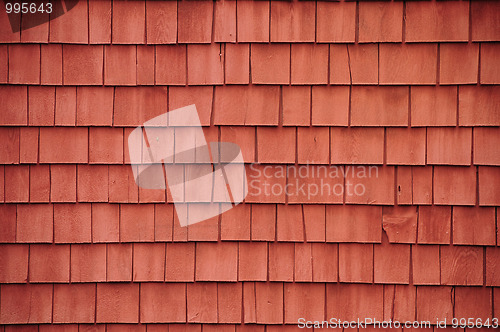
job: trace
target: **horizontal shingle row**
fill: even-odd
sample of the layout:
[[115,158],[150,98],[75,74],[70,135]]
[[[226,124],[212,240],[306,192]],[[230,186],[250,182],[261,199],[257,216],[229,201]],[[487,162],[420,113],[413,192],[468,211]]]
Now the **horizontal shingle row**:
[[70,245],[50,244],[4,244],[0,246],[0,261],[4,267],[0,273],[0,283],[68,283],[111,282],[180,282],[209,281],[229,282],[242,281],[272,281],[317,283],[326,282],[429,285],[500,286],[500,247],[429,245],[383,244],[349,243],[308,243],[222,242],[217,243],[199,242],[195,243],[75,244]]
[[459,84],[499,84],[498,54],[500,47],[498,43],[467,44],[445,44],[331,44],[232,44],[133,46],[120,45],[92,46],[65,44],[44,45],[18,44],[0,46],[1,59],[0,68],[0,82],[14,84],[71,85],[187,85],[257,84],[366,85],[429,85],[438,83],[442,85]]
[[[226,284],[220,283],[196,283],[192,284],[176,283],[151,283],[133,284],[121,283],[65,285],[1,285],[1,292],[7,296],[1,298],[0,324],[39,323],[209,323],[232,324],[239,323],[276,324],[297,324],[299,317],[320,321],[331,317],[345,321],[369,318],[379,321],[392,319],[402,321],[431,321],[432,326],[436,324],[436,318],[450,322],[454,318],[470,317],[479,318],[484,322],[487,318],[498,317],[498,309],[492,305],[498,294],[498,289],[484,288],[376,285],[276,283],[247,282]],[[67,310],[67,299],[75,299],[73,310]]]
[[196,105],[202,126],[218,125],[273,126],[347,126],[358,127],[391,126],[403,127],[448,126],[500,126],[500,86],[421,87],[343,86],[272,86],[250,85],[246,86],[191,87],[54,87],[0,86],[0,91],[5,97],[0,108],[0,126],[108,126],[125,127],[142,125],[147,120],[171,110],[192,104]]
[[[395,128],[327,127],[243,127],[211,126],[204,129],[208,141],[218,141],[233,142],[240,145],[245,163],[308,164],[325,165],[329,164],[388,165],[483,165],[496,166],[500,165],[500,156],[494,152],[500,142],[500,129],[495,127]],[[2,151],[0,155],[0,164],[52,164],[69,163],[110,164],[152,163],[146,146],[142,147],[142,158],[131,160],[129,154],[128,141],[131,130],[117,127],[64,128],[32,127],[16,128],[0,127],[0,135]],[[181,128],[170,131],[173,138],[183,134]],[[178,142],[171,141],[172,151],[182,148],[177,146]],[[192,162],[204,163],[207,161],[193,158]],[[53,145],[59,145],[60,150],[54,150]],[[56,171],[65,169],[53,165]]]
[[391,243],[477,245],[494,246],[499,243],[496,233],[496,212],[494,207],[406,206],[391,207],[344,205],[304,205],[242,204],[216,218],[184,228],[178,226],[172,204],[128,204],[81,203],[77,204],[12,204],[0,205],[2,220],[1,243],[89,243],[140,242],[229,241],[329,242],[334,243],[381,243],[383,230]]
[[[82,1],[64,15],[52,20],[51,24],[45,23],[20,33],[11,33],[7,16],[2,16],[1,29],[9,32],[0,34],[0,42],[33,42],[42,43],[53,42],[90,44],[145,44],[231,42],[383,42],[476,41],[498,40],[500,35],[495,14],[499,9],[497,2],[484,1],[461,1],[439,2],[411,2],[405,7],[402,3],[373,3],[361,1],[358,10],[355,2],[301,1],[274,1],[242,2],[230,1],[204,2],[168,1],[162,4],[155,1],[141,1],[129,2],[104,0],[88,2]],[[10,23],[18,30],[25,26],[18,15]]]
[[[452,166],[438,166],[430,167],[342,165],[260,165],[252,164],[246,167],[247,184],[241,183],[243,196],[248,190],[245,200],[248,203],[305,203],[392,205],[396,203],[403,205],[419,204],[454,205],[470,205],[493,206],[499,203],[499,195],[498,176],[500,168],[491,166],[468,167]],[[135,182],[131,167],[127,165],[26,165],[18,166],[0,166],[0,202],[13,203],[46,203],[104,202],[117,203],[150,203],[173,202],[169,190],[139,188]],[[211,197],[211,191],[202,195],[193,196],[177,203],[226,203],[223,197]],[[182,187],[185,192],[193,192],[196,188],[189,184]],[[183,167],[187,173],[187,167],[180,165],[174,167]]]

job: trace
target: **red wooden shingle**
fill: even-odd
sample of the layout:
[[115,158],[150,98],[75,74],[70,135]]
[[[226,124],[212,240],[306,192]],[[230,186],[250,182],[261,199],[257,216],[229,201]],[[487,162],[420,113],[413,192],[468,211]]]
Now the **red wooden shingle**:
[[172,241],[174,210],[173,205],[169,204],[155,204],[155,241]]
[[0,313],[0,324],[24,324],[51,323],[52,319],[53,285],[47,284],[36,285],[32,284],[19,284],[15,285],[1,285],[1,290],[2,296],[0,302],[2,309]]
[[249,84],[250,68],[250,48],[249,44],[231,44],[227,43],[229,44],[225,44],[225,84]]
[[[214,115],[214,125],[277,125],[279,114],[279,87],[273,86],[260,86],[252,85],[250,86],[224,86],[215,88]],[[237,113],[235,109],[239,110]]]
[[35,127],[24,127],[20,129],[20,163],[36,163],[38,160],[38,147],[39,129]]
[[387,164],[418,165],[424,165],[426,160],[426,130],[423,128],[387,128],[386,133],[386,142],[387,146],[386,157]]
[[360,166],[363,168],[355,170],[355,166],[345,166],[345,174],[346,172],[344,189],[345,195],[345,202],[351,204],[370,204],[391,205],[395,204],[395,168],[391,166]]
[[168,243],[166,250],[166,274],[165,281],[194,281],[195,269],[195,243]]
[[349,128],[333,127],[331,130],[331,156],[330,161],[334,164],[382,164],[384,156],[384,132],[383,128]]
[[329,72],[330,70],[329,79],[329,83],[333,85],[347,85],[352,83],[352,72],[350,64],[350,58],[347,44],[330,44],[330,53]]
[[221,1],[214,3],[214,25],[213,30],[214,38],[214,42],[236,42],[236,8],[237,6],[236,1]]
[[12,86],[2,85],[0,88],[0,92],[3,97],[3,101],[0,107],[0,123],[3,125],[26,125],[28,120],[28,102],[27,87],[23,86]]
[[473,41],[494,41],[499,39],[500,35],[500,26],[497,24],[498,20],[498,13],[500,4],[496,2],[486,1],[475,1],[471,3],[471,36]]
[[62,85],[62,45],[52,44],[46,45],[41,45],[41,71],[40,76],[42,84],[55,85]]
[[315,38],[315,5],[311,2],[281,2],[271,1],[271,16],[270,31],[271,42],[314,42]]
[[147,0],[146,3],[146,22],[147,44],[164,44],[175,43],[177,40],[177,2],[171,1],[163,2]]
[[496,247],[486,247],[486,263],[485,261],[486,268],[486,286],[500,286],[500,263],[499,265],[500,257],[500,248]]
[[8,49],[7,45],[2,45],[4,46],[0,46],[0,83],[7,83],[8,81]]
[[459,88],[459,104],[458,121],[460,126],[500,126],[500,87],[496,86],[464,86]]
[[240,204],[225,212],[221,215],[221,219],[220,232],[221,240],[240,241],[250,240],[250,227],[251,209],[251,205],[247,204]]
[[127,244],[121,243],[119,244],[107,244],[107,259],[106,276],[108,282],[123,281],[132,281],[132,259],[133,251],[132,244]]
[[133,174],[132,168],[127,165],[109,165],[109,202],[115,202],[113,203],[124,202],[138,202],[138,187],[135,181]]
[[408,166],[401,166],[396,169],[396,175],[397,195],[396,200],[398,205],[407,205],[413,203],[413,190],[412,192],[413,182],[412,167]]
[[285,86],[282,88],[283,112],[283,126],[309,126],[311,121],[311,88],[307,86]]
[[39,282],[46,283],[46,282],[55,283],[59,282],[68,283],[70,276],[70,245],[38,244],[36,245],[31,245],[30,249],[29,270],[29,278],[30,282],[35,283]]
[[442,287],[425,286],[421,287],[417,287],[417,303],[416,301],[417,320],[426,320],[433,321],[447,319],[445,320],[450,320],[453,318],[454,292],[452,287]]
[[244,162],[255,162],[255,138],[256,132],[255,128],[251,127],[242,127],[236,126],[232,127],[228,126],[220,126],[221,138],[221,142],[230,142],[238,144],[241,150]]
[[49,32],[50,42],[57,43],[69,43],[88,44],[88,7],[86,3],[82,2],[78,2],[69,10],[68,10],[63,14],[50,21],[50,34]]
[[123,161],[123,129],[119,128],[109,128],[91,127],[89,130],[89,163],[94,164],[121,164]]
[[[110,87],[77,87],[77,100],[76,119],[77,125],[83,126],[84,125],[111,125],[113,120],[113,108],[114,90]],[[94,111],[99,108],[99,112]]]
[[440,84],[458,84],[477,83],[478,75],[479,52],[479,48],[478,44],[442,43],[444,44],[440,44],[439,71],[439,80]]
[[343,284],[337,284],[331,283],[326,285],[327,317],[335,317],[343,321],[350,321],[369,317],[375,320],[383,320],[383,285],[377,285]]
[[145,283],[141,285],[140,296],[140,319],[141,323],[168,323],[177,322],[181,323],[186,321],[186,285],[182,283],[169,284],[159,283]]
[[328,81],[328,45],[312,44],[291,44],[291,84],[326,84]]
[[89,9],[89,41],[91,44],[110,43],[111,41],[111,15],[112,7],[111,0],[104,0],[102,1],[92,1],[88,3]]
[[450,244],[451,220],[451,208],[447,206],[419,206],[418,231],[418,243],[433,244]]
[[313,259],[312,252],[312,243],[301,242],[295,243],[294,248],[295,251],[294,256],[294,282],[312,282],[313,267],[312,266]]
[[303,222],[302,205],[281,205],[281,204],[277,206],[277,222],[276,226],[277,240],[280,241],[293,241],[298,242],[304,240],[304,231]]
[[[141,125],[146,121],[151,119],[158,115],[164,114],[167,109],[167,93],[165,88],[161,87],[118,87],[115,89],[114,110],[113,122],[115,126],[132,126]],[[128,140],[128,135],[126,135],[126,139]]]
[[[46,11],[43,12],[39,11],[34,13],[26,13],[26,15],[22,15],[21,24],[21,31],[24,31],[21,34],[21,43],[47,43],[49,35],[49,26],[48,22],[49,18],[49,13]],[[22,7],[21,10],[22,13]]]
[[8,244],[0,246],[0,262],[2,269],[0,272],[0,283],[26,283],[28,279],[28,263],[29,247],[28,245],[12,244]]
[[146,17],[145,10],[145,1],[125,1],[127,2],[113,0],[112,5],[112,43],[117,44],[141,44],[145,42],[145,28],[146,26],[145,21]]
[[270,1],[239,1],[237,4],[237,42],[269,42],[269,36],[270,6]]
[[500,65],[498,64],[500,59],[499,57],[500,47],[498,43],[486,43],[481,45],[481,53],[480,57],[481,61],[480,84],[499,84],[500,82],[499,75],[500,77]]
[[16,166],[10,165],[5,167],[4,175],[5,177],[4,187],[5,193],[5,203],[24,202],[29,202],[29,165],[21,166]]
[[[19,216],[16,216],[17,210],[16,205],[10,204],[7,205],[3,204],[0,207],[0,217],[2,218],[2,222],[0,225],[0,242],[3,243],[16,242],[16,218],[19,219]],[[24,216],[30,218],[29,213],[25,213]],[[31,230],[29,225],[26,229]],[[52,242],[51,238],[48,242]],[[23,221],[26,222],[26,220]]]
[[171,111],[188,105],[195,104],[200,120],[200,124],[203,126],[209,126],[211,121],[213,100],[213,87],[193,86],[187,87],[169,87],[169,94],[168,107]]
[[54,207],[54,243],[74,243],[91,242],[91,204],[56,204]]
[[[27,242],[31,243],[38,242],[47,242],[52,243],[53,237],[53,206],[47,204],[27,205],[23,204],[17,206],[17,228],[15,234],[16,242]],[[15,221],[16,215],[16,210],[14,206],[13,210],[4,210],[7,215],[4,215],[6,223],[8,223],[9,219],[8,215],[13,214],[12,216]],[[16,227],[16,223],[14,222],[14,227]]]
[[54,285],[53,314],[53,323],[73,323],[77,322],[82,323],[94,323],[95,315],[95,302],[96,286],[93,284],[61,284],[57,285]]
[[340,243],[339,246],[339,282],[356,283],[369,283],[373,282],[373,269],[374,263],[373,244]]
[[103,82],[103,47],[97,45],[93,46],[77,45],[65,44],[63,47],[63,81],[65,85],[101,85]]
[[[358,44],[356,45],[346,45],[347,47],[349,71],[349,77],[351,82],[356,85],[363,84],[369,85],[378,84],[379,78],[379,47],[375,44]],[[335,73],[332,73],[334,80],[335,78]],[[331,58],[331,62],[335,61]],[[338,67],[334,63],[333,66]]]
[[154,85],[155,81],[155,46],[137,45],[137,85]]
[[138,323],[139,315],[139,284],[125,283],[97,283],[96,302],[96,323]]
[[349,110],[349,105],[350,91],[349,87],[332,87],[314,86],[312,89],[312,106],[311,110],[312,116],[312,125],[315,126],[325,125],[330,126],[348,126]]
[[457,206],[453,208],[453,244],[476,245],[495,245],[495,213],[494,208],[482,207],[461,207]]
[[56,87],[56,95],[55,118],[55,124],[58,126],[68,125],[73,126],[75,125],[76,117],[76,87]]
[[286,187],[279,187],[277,186],[267,190],[274,194],[281,192],[286,193],[289,203],[306,203],[310,204],[329,203],[339,204],[343,202],[343,193],[344,189],[342,172],[345,169],[336,165],[329,167],[322,165],[292,165],[288,167],[288,177]]
[[156,46],[155,65],[156,75],[156,84],[183,85],[187,83],[187,72],[186,68],[187,64],[187,56],[186,58],[187,49],[186,45],[163,45],[159,46]]
[[104,49],[104,85],[136,85],[137,81],[136,73],[137,74],[136,66],[137,60],[137,49],[135,46],[115,45],[106,45]]
[[474,164],[483,165],[491,165],[500,166],[500,154],[496,153],[498,146],[500,146],[500,128],[477,127],[473,129],[473,160]]
[[354,206],[344,205],[342,206],[328,205],[326,209],[326,242],[375,242],[381,242],[382,216],[382,208],[373,206]]
[[0,143],[1,141],[0,163],[5,164],[19,164],[20,160],[20,129],[16,128],[2,127],[0,130]]
[[290,84],[290,44],[251,44],[251,75],[252,83],[257,84]]
[[440,285],[440,260],[439,245],[414,245],[412,248],[412,280],[415,285]]
[[329,162],[328,157],[330,148],[329,144],[329,128],[321,127],[323,128],[316,128],[309,127],[305,128],[297,128],[297,156],[299,164],[326,164]]
[[177,18],[178,22],[178,43],[210,43],[212,35],[213,3],[204,1],[191,1],[189,2],[179,2],[177,10],[178,16]]
[[403,3],[399,2],[361,2],[359,5],[359,42],[402,42],[403,7]]
[[29,119],[29,125],[38,126],[54,126],[55,98],[55,89],[52,87],[29,87],[28,90],[29,99],[28,97]]
[[32,44],[34,45],[9,45],[9,83],[14,84],[40,84],[40,45]]
[[150,242],[154,241],[154,204],[131,205],[125,204],[120,206],[120,240],[126,242]]
[[483,248],[470,246],[440,246],[441,278],[441,284],[446,285],[461,285],[465,286],[478,285],[483,285]]
[[476,187],[476,171],[474,167],[442,166],[438,166],[434,168],[434,174],[433,178],[434,184],[434,203],[438,205],[474,205],[476,202],[476,190],[470,190]]
[[457,123],[457,87],[432,86],[416,86],[411,88],[411,126],[455,126]]
[[202,242],[196,244],[196,281],[237,281],[238,254],[238,248],[237,243],[231,242],[207,243],[200,243]]
[[437,62],[437,44],[381,44],[379,52],[380,62],[380,84],[410,84],[414,85],[431,84],[436,84]]
[[266,281],[268,272],[267,269],[267,243],[263,242],[239,242],[238,259],[238,281]]
[[471,165],[472,138],[472,128],[427,128],[427,164],[464,165]]
[[189,283],[187,286],[187,322],[192,323],[217,323],[217,283]]
[[374,273],[374,283],[395,284],[409,284],[410,280],[409,271],[410,273],[410,245],[404,244],[394,244],[383,241],[382,244],[375,244],[373,250],[373,255],[374,265],[373,269]]
[[252,204],[251,219],[251,241],[273,241],[275,238],[276,209],[276,206],[272,204]]
[[355,42],[356,18],[356,4],[351,2],[324,2],[322,1],[317,4],[316,12],[317,16],[316,39],[317,42]]
[[481,320],[485,321],[492,318],[492,288],[455,287],[455,297],[454,316],[460,320],[461,319],[472,317],[476,320]]
[[77,172],[77,197],[79,202],[108,202],[108,165],[79,165]]
[[271,242],[269,245],[269,281],[293,281],[294,277],[294,243],[282,243]]
[[224,48],[222,44],[199,45],[193,44],[189,44],[187,47],[187,67],[188,76],[187,81],[189,85],[216,85],[224,83]]
[[92,242],[118,242],[119,238],[119,205],[115,204],[92,204]]
[[133,247],[133,281],[164,281],[165,269],[165,243],[135,243]]
[[50,202],[76,202],[76,187],[77,183],[76,174],[76,165],[50,165]]
[[460,2],[433,2],[419,3],[411,2],[406,6],[405,39],[408,42],[448,41],[467,41],[469,29],[469,4]]
[[334,282],[338,281],[338,244],[314,243],[312,245],[312,253],[313,257],[312,266],[312,272],[313,282]]
[[91,245],[87,244],[75,245],[75,244],[71,246],[71,282],[101,282],[106,281],[106,244],[93,244]]
[[312,205],[303,205],[304,222],[305,234],[305,238],[307,242],[324,242],[325,240],[326,218],[325,205],[310,204]]
[[284,285],[285,319],[285,323],[296,324],[300,317],[307,317],[308,320],[322,321],[325,315],[325,286],[322,284],[310,284],[288,283]]
[[276,128],[268,127],[257,127],[257,158],[259,163],[294,163],[296,158],[296,129],[288,127],[280,127]]
[[[406,126],[408,123],[408,103],[409,93],[407,87],[366,87],[357,86],[352,87],[351,98],[351,126]],[[395,65],[392,63],[391,68]]]
[[496,206],[500,205],[500,168],[498,167],[481,166],[478,171],[479,175],[478,183],[479,189],[479,205],[486,206],[496,205]]
[[284,307],[283,298],[283,283],[273,283],[267,282],[265,283],[259,282],[255,284],[255,298],[256,318],[257,324],[283,324],[283,305]]
[[[238,323],[238,324],[242,322],[243,288],[242,290],[243,283],[220,283],[217,285],[218,307],[218,320],[219,324],[224,323]],[[234,326],[228,325],[220,325],[213,327],[223,328],[224,326],[230,329],[234,329]],[[205,327],[209,325],[205,325],[204,329]]]
[[395,206],[393,207],[383,207],[383,229],[390,243],[416,243],[417,227],[417,220],[418,216],[416,207],[412,206]]

